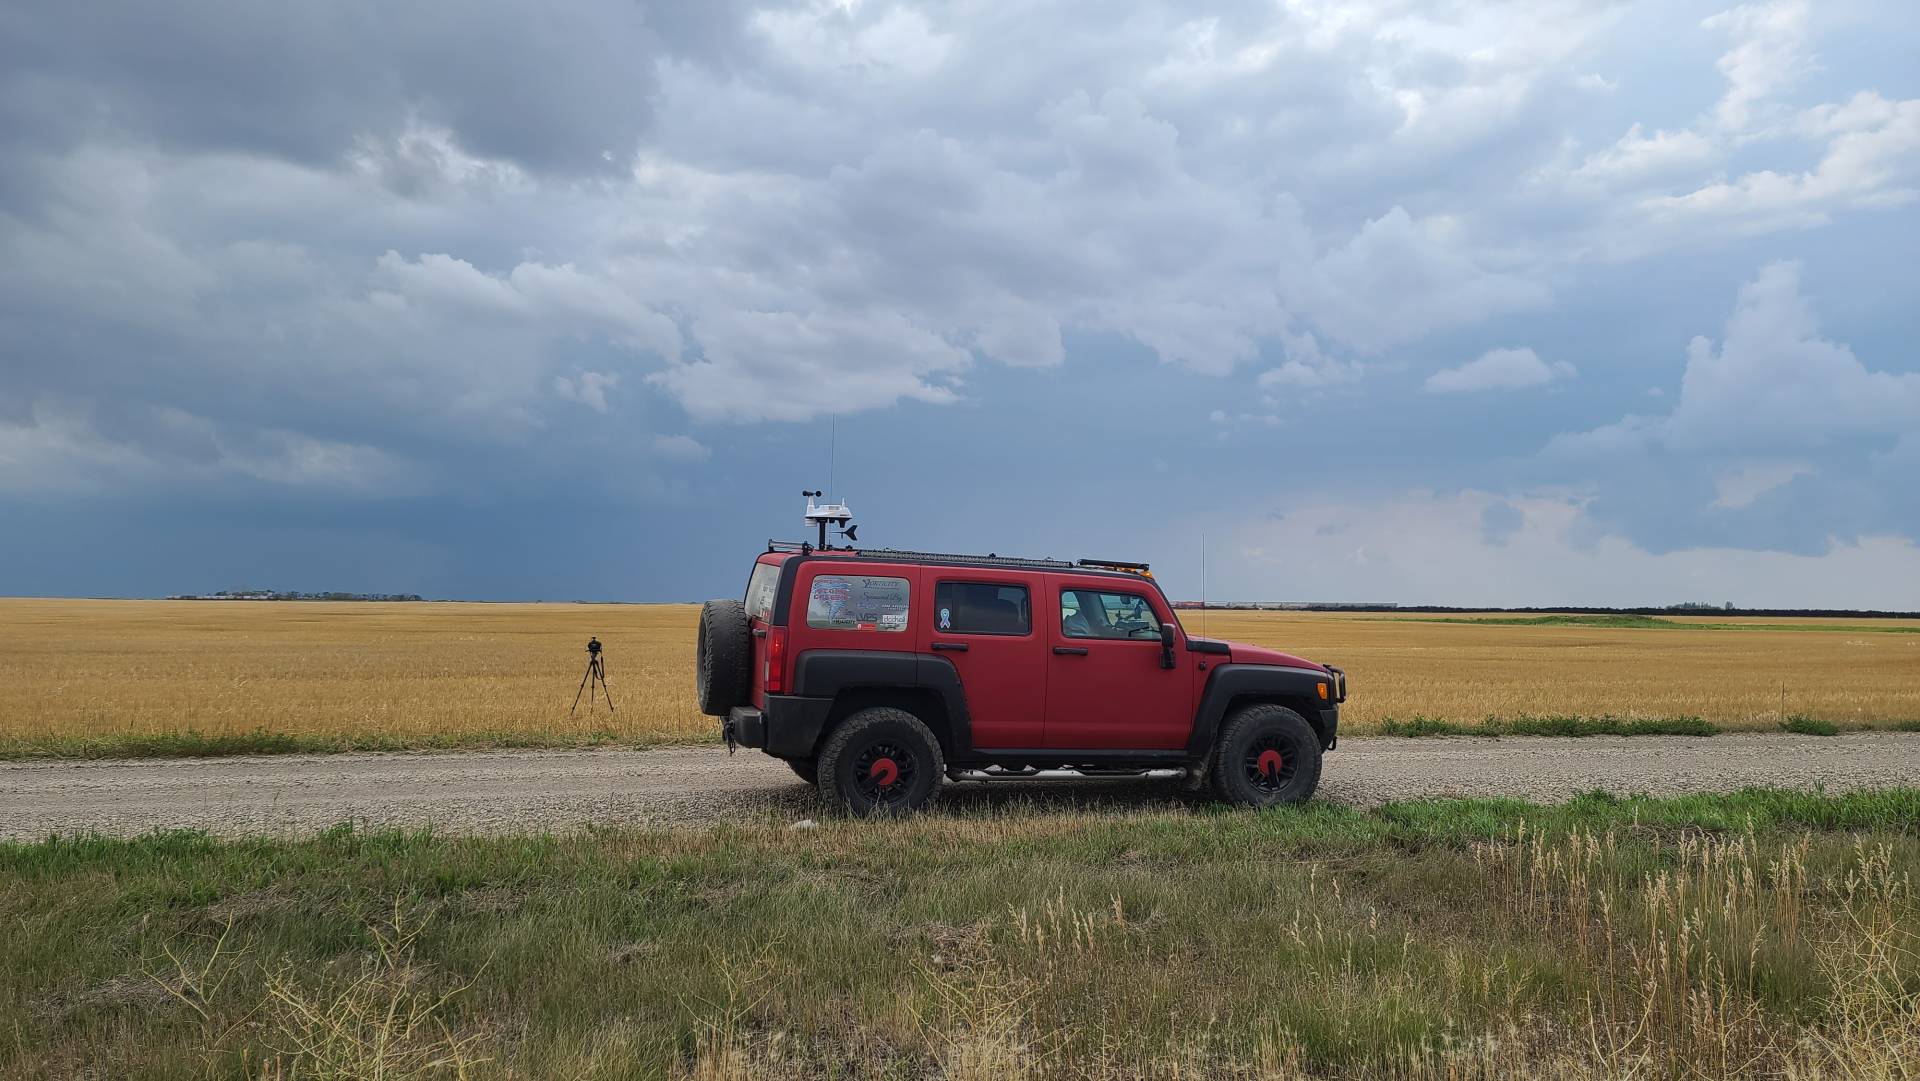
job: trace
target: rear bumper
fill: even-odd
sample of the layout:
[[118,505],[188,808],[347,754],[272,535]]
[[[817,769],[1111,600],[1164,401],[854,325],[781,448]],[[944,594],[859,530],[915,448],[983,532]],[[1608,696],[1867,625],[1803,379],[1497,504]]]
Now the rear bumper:
[[832,704],[832,699],[790,695],[766,695],[766,708],[735,707],[723,721],[723,732],[733,744],[760,749],[781,758],[811,758]]

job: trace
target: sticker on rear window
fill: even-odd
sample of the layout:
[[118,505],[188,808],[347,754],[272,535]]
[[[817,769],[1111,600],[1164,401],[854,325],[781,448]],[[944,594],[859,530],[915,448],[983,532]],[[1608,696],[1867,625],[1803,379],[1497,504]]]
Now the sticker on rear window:
[[812,628],[899,632],[908,629],[909,583],[905,578],[820,575],[813,580],[809,594],[807,621]]

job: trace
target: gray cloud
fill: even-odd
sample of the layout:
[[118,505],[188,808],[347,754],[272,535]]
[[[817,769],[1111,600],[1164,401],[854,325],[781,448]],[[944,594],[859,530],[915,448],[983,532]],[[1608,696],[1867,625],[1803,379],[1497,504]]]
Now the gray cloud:
[[[1135,354],[1219,387],[1235,441],[1283,431],[1323,395],[1376,415],[1374,380],[1421,379],[1517,340],[1510,320],[1579,324],[1583,278],[1600,265],[1712,254],[1753,237],[1791,239],[1831,221],[1898,213],[1920,192],[1920,103],[1904,85],[1812,86],[1826,15],[1786,0],[1679,27],[1670,59],[1693,83],[1634,67],[1649,11],[1611,2],[1133,5],[738,4],[382,5],[350,2],[284,10],[243,4],[12,5],[0,19],[0,486],[20,494],[59,474],[111,492],[176,474],[197,483],[367,494],[381,489],[473,492],[560,475],[587,446],[630,464],[637,489],[726,458],[711,426],[801,422],[828,413],[973,402],[1001,378],[1097,380]],[[1748,526],[1809,484],[1836,492],[1849,467],[1869,490],[1849,528],[1901,522],[1882,481],[1912,459],[1909,357],[1862,362],[1815,331],[1784,271],[1766,271],[1719,343],[1695,347],[1674,409],[1558,439],[1543,473],[1597,491],[1584,513],[1658,550],[1644,524],[1696,507],[1695,532]],[[1715,478],[1767,479],[1784,461],[1811,469],[1725,505]],[[1610,372],[1581,356],[1581,391],[1605,392]]]
[[12,5],[0,22],[0,100],[10,101],[8,130],[47,142],[121,136],[189,150],[249,152],[317,165],[334,165],[363,139],[392,140],[414,128],[445,129],[467,153],[565,173],[621,173],[651,118],[657,92],[655,64],[669,54],[721,59],[737,44],[743,6],[726,2],[652,6],[602,1],[537,8],[492,0],[388,4],[359,1],[272,7],[238,0],[197,0],[164,6],[134,2],[91,4],[84,12],[58,5]]

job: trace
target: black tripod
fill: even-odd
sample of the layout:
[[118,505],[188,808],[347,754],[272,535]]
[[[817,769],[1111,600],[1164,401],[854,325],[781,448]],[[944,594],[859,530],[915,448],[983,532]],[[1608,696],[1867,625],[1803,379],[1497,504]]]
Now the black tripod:
[[[604,663],[601,653],[603,648],[596,637],[590,637],[586,650],[589,655],[588,665],[569,715],[573,716],[577,708],[579,697],[591,684],[601,691],[605,691],[610,713],[615,711],[610,692],[606,682]],[[596,699],[589,699],[591,709]]]

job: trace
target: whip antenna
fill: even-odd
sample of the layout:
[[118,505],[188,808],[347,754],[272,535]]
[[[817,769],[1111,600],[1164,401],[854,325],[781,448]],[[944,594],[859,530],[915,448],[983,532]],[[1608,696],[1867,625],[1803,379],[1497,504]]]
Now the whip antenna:
[[1207,598],[1206,575],[1206,540],[1204,530],[1200,535],[1201,603],[1201,628],[1203,637],[1207,635]]

